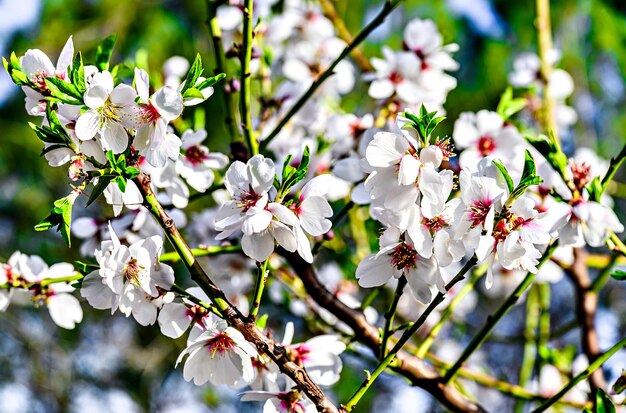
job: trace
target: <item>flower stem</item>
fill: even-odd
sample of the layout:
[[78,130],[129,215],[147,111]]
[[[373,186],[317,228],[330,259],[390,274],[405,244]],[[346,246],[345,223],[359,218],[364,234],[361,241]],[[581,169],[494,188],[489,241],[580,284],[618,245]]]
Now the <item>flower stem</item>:
[[[198,248],[190,249],[194,257],[198,257],[207,256],[217,255],[229,253],[238,253],[242,251],[241,246],[237,245],[231,246],[202,246]],[[173,263],[180,261],[181,257],[179,256],[177,252],[169,252],[161,255],[159,261]]]
[[264,288],[268,278],[269,272],[268,268],[269,258],[262,263],[258,262],[258,271],[255,290],[254,294],[254,298],[249,317],[253,319],[257,317]]
[[622,148],[619,154],[615,157],[611,158],[609,167],[606,173],[601,182],[602,194],[607,188],[607,187],[614,177],[617,171],[626,158],[626,143]]
[[[414,322],[410,328],[406,330],[394,346],[388,353],[386,357],[380,362],[376,368],[365,380],[350,399],[344,406],[345,410],[349,412],[353,410],[363,396],[369,389],[378,376],[394,361],[396,355],[407,342],[417,331],[421,327],[428,317],[444,299],[446,294],[439,292],[430,304],[424,311],[418,319]],[[446,291],[450,290],[452,287],[465,278],[465,274],[475,265],[477,261],[474,255],[463,267],[459,272],[445,287]]]
[[440,332],[446,322],[452,315],[455,309],[466,295],[472,291],[476,282],[484,274],[480,271],[475,271],[468,281],[454,297],[447,308],[446,308],[438,322],[435,324],[426,337],[419,346],[417,351],[416,356],[423,359],[432,345],[435,339]]
[[[536,275],[529,272],[519,285],[500,307],[494,315],[488,317],[486,323],[468,345],[460,357],[446,373],[443,379],[443,383],[449,383],[454,377],[463,364],[480,346],[484,342],[495,326],[508,312],[515,304],[532,283]],[[537,266],[538,269],[548,260],[558,245],[558,241],[554,241],[548,248],[541,257]]]
[[[226,61],[222,39],[222,34],[217,15],[217,8],[222,2],[217,2],[213,0],[207,0],[207,25],[209,29],[211,37],[215,59],[215,74],[226,73]],[[236,114],[234,97],[232,93],[223,88],[222,90],[225,114],[224,122],[230,138],[231,143],[237,142],[242,143],[243,139],[237,130],[235,118]]]
[[253,0],[245,0],[243,12],[243,38],[241,56],[240,111],[244,139],[248,148],[251,157],[259,153],[258,143],[254,135],[252,126],[251,103],[251,82],[250,63],[252,54],[253,26],[252,20],[253,16]]
[[546,410],[555,403],[580,382],[588,377],[617,352],[626,346],[626,338],[624,338],[618,342],[607,351],[601,355],[583,371],[571,380],[557,393],[548,400],[540,405],[539,407],[532,411],[532,413],[539,413]]
[[[524,335],[525,340],[523,356],[519,376],[519,385],[524,388],[531,379],[536,360],[536,337],[541,311],[539,299],[539,287],[536,283],[530,290],[527,296],[526,311],[526,317]],[[515,413],[523,413],[525,405],[522,400],[518,400],[515,405]]]
[[261,144],[261,149],[266,148],[269,143],[279,134],[282,129],[290,120],[304,105],[308,100],[324,82],[328,78],[333,74],[336,66],[344,59],[362,42],[367,38],[370,33],[383,23],[386,18],[396,7],[402,0],[386,0],[384,6],[375,18],[364,28],[357,35],[352,42],[347,45],[341,53],[325,71],[313,82],[309,88],[291,108],[287,114],[283,117],[274,129]]
[[394,297],[390,305],[389,309],[385,315],[385,323],[381,341],[380,352],[380,359],[382,360],[386,356],[388,340],[390,336],[393,325],[394,318],[396,313],[399,301],[402,295],[407,284],[406,276],[402,276],[398,279],[398,283],[395,292]]

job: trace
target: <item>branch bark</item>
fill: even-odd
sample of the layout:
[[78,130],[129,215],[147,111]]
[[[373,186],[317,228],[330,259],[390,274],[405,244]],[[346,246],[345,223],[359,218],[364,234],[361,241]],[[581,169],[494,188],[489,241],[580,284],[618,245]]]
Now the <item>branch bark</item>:
[[194,282],[196,282],[209,297],[227,322],[242,333],[246,340],[254,344],[259,352],[266,355],[277,364],[281,371],[294,381],[299,388],[315,404],[318,411],[324,413],[339,413],[339,409],[329,400],[319,386],[312,381],[305,369],[294,362],[289,357],[285,348],[264,335],[251,318],[245,316],[234,306],[229,302],[222,290],[218,288],[198,263],[190,249],[178,231],[173,221],[166,213],[157,200],[151,188],[151,181],[150,176],[143,173],[132,179],[137,185],[144,198],[144,205],[157,220],[165,232],[168,238],[187,267]]
[[[586,263],[587,259],[587,252],[581,248],[576,248],[574,251],[574,262],[571,267],[566,271],[575,288],[576,292],[576,314],[581,330],[581,343],[584,354],[588,357],[589,363],[593,363],[598,358],[601,353],[598,337],[595,325],[595,319],[598,303],[598,296],[596,291],[592,287],[592,283]],[[593,394],[595,394],[596,390],[605,386],[605,381],[602,369],[596,369],[589,377],[590,386]]]
[[[303,283],[307,292],[317,304],[329,311],[346,324],[354,331],[355,339],[365,345],[378,355],[380,344],[380,336],[377,328],[369,323],[361,311],[348,307],[330,292],[319,280],[311,264],[306,263],[297,253],[290,253],[281,249],[278,253],[285,257]],[[404,351],[399,351],[395,361],[392,365],[392,369],[405,377],[414,385],[422,388],[430,393],[449,409],[454,412],[481,412],[485,411],[480,405],[467,399],[452,386],[448,386],[441,382],[437,373],[422,360]]]

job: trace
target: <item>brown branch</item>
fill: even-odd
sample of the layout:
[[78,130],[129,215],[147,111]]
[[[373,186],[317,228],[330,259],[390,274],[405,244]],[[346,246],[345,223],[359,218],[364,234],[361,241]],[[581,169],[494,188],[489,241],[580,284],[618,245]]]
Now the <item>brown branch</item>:
[[[282,249],[278,252],[286,258],[302,282],[307,292],[317,304],[329,311],[353,330],[355,339],[368,347],[377,355],[380,349],[380,336],[377,328],[369,323],[361,311],[350,308],[338,299],[319,281],[311,264],[306,263],[297,253],[290,253]],[[397,355],[392,369],[405,377],[414,385],[425,389],[452,411],[457,412],[484,412],[483,408],[478,404],[467,399],[452,386],[447,386],[440,381],[440,376],[421,359],[401,350]]]
[[[350,32],[347,28],[343,19],[338,14],[334,4],[334,0],[320,0],[320,4],[322,8],[324,16],[328,18],[332,23],[339,38],[349,44],[353,42],[353,38]],[[363,53],[359,47],[357,47],[352,50],[351,55],[357,65],[358,65],[362,72],[369,72],[373,70],[373,68],[368,59]]]
[[178,231],[173,221],[166,213],[157,200],[151,188],[151,181],[150,176],[142,173],[133,180],[137,185],[144,198],[144,205],[158,221],[172,244],[189,270],[191,277],[210,298],[227,322],[242,333],[246,340],[254,344],[260,353],[267,355],[272,361],[276,363],[282,372],[295,382],[299,388],[315,405],[318,411],[324,413],[339,413],[339,409],[328,399],[318,385],[313,382],[304,368],[293,362],[289,357],[284,347],[276,343],[265,335],[250,318],[246,317],[234,306],[229,302],[222,290],[218,288],[198,263],[190,249]]
[[[581,343],[584,354],[588,357],[589,363],[593,363],[601,354],[598,337],[595,325],[595,319],[598,303],[598,297],[597,292],[593,290],[591,280],[586,263],[588,254],[583,248],[574,248],[574,262],[571,267],[567,269],[567,273],[575,288],[576,292],[576,313],[579,325],[581,326]],[[593,395],[597,389],[605,387],[605,381],[602,369],[598,369],[588,378]]]

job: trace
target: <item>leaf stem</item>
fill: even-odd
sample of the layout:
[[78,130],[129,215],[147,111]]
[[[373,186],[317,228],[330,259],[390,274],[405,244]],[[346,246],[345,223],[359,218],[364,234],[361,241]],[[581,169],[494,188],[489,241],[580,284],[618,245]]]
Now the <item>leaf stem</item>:
[[[445,293],[439,292],[430,304],[416,321],[403,334],[394,346],[388,353],[386,357],[380,362],[376,368],[365,380],[350,399],[344,406],[345,410],[348,412],[352,411],[377,378],[394,360],[396,355],[407,342],[417,331],[421,327],[428,317],[445,298]],[[477,261],[474,255],[463,267],[455,277],[445,286],[445,290],[448,291],[459,282],[465,279],[465,274],[475,265]]]
[[[449,383],[454,377],[463,364],[478,348],[484,342],[495,326],[508,312],[515,304],[532,283],[536,275],[529,272],[518,286],[498,309],[494,315],[488,317],[485,324],[468,345],[460,357],[446,373],[443,379],[443,383]],[[548,260],[558,245],[558,240],[551,244],[541,257],[537,266],[538,269]]]
[[[194,257],[210,256],[231,253],[238,253],[242,251],[241,246],[239,245],[235,245],[231,246],[202,246],[198,248],[190,249]],[[176,251],[172,252],[165,253],[160,256],[160,261],[165,262],[173,263],[177,262],[181,260],[181,258]]]
[[258,271],[254,296],[253,304],[251,308],[250,314],[250,318],[255,319],[257,317],[264,289],[269,273],[268,266],[269,258],[262,263],[258,262]]
[[624,338],[612,346],[609,350],[602,354],[584,370],[567,383],[562,389],[548,400],[541,404],[539,407],[532,411],[532,413],[539,413],[546,410],[558,401],[568,392],[580,382],[588,377],[617,352],[626,346],[626,338]]
[[407,284],[406,276],[401,276],[398,280],[398,282],[393,299],[388,310],[385,314],[385,323],[381,341],[380,352],[380,359],[382,360],[386,356],[388,340],[390,336],[393,325],[394,318],[397,310],[398,304],[402,295]]

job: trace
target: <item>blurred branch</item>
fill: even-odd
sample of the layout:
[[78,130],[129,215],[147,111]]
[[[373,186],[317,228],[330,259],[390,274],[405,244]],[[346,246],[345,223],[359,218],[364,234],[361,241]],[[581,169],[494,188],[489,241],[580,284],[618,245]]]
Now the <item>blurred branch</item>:
[[[296,253],[290,253],[282,249],[278,249],[280,254],[285,257],[302,282],[307,292],[317,304],[331,313],[354,331],[354,339],[368,347],[374,354],[378,355],[380,344],[380,337],[378,329],[367,321],[362,311],[348,307],[324,286],[318,278],[312,265],[306,262]],[[420,359],[404,351],[400,351],[396,354],[394,363],[390,366],[393,370],[407,378],[413,385],[423,388],[439,400],[449,409],[454,412],[481,412],[485,411],[477,404],[467,399],[455,388],[446,386],[441,383],[437,374]]]
[[[536,337],[540,314],[541,312],[539,300],[539,293],[538,284],[534,284],[531,288],[526,299],[526,311],[524,337],[525,339],[522,361],[518,380],[520,387],[525,388],[532,376],[535,365],[537,353],[536,342]],[[515,405],[515,413],[523,413],[525,405],[522,400],[518,400]]]
[[[226,1],[219,1],[207,0],[207,19],[206,23],[209,29],[213,46],[213,50],[215,58],[216,66],[214,73],[216,75],[220,73],[226,73],[226,61],[222,39],[222,34],[217,15],[217,7]],[[243,140],[237,129],[235,120],[236,114],[234,97],[232,91],[228,91],[225,86],[227,81],[222,84],[222,92],[224,103],[225,116],[224,121],[230,140],[232,146],[241,146]],[[237,153],[234,149],[232,153]]]
[[330,66],[313,82],[309,88],[280,121],[274,129],[261,144],[261,149],[266,148],[269,143],[279,134],[282,129],[290,120],[304,105],[308,100],[324,82],[328,78],[333,74],[336,66],[344,59],[362,42],[368,37],[370,33],[383,23],[388,15],[395,9],[402,0],[386,0],[384,6],[375,18],[364,28],[357,35],[346,47]]
[[[190,249],[194,257],[210,256],[231,253],[238,253],[242,251],[241,246],[237,245],[231,246],[201,246],[198,248]],[[177,251],[165,253],[160,256],[160,261],[165,262],[173,263],[177,262],[181,260],[181,258]]]
[[[592,284],[586,264],[586,251],[581,248],[574,248],[575,259],[573,265],[566,271],[575,288],[576,294],[576,314],[578,322],[581,327],[581,343],[583,351],[590,363],[598,359],[600,352],[600,348],[595,323],[595,319],[598,303],[598,297],[597,292],[593,290]],[[605,383],[604,376],[602,370],[598,369],[590,375],[590,386],[593,394],[599,388],[603,388]]]
[[[333,0],[320,0],[320,4],[322,8],[324,15],[332,22],[338,37],[348,44],[352,43],[353,39],[343,20],[339,15],[335,7]],[[369,72],[373,70],[368,58],[362,53],[361,49],[357,47],[352,50],[351,55],[354,60],[360,68],[362,72]]]
[[550,15],[550,0],[536,0],[537,15],[536,24],[538,35],[538,43],[539,55],[541,64],[540,69],[540,76],[544,84],[543,93],[542,115],[541,117],[543,129],[547,133],[553,132],[556,142],[559,142],[559,132],[555,117],[555,102],[549,91],[548,85],[552,70],[552,63],[549,55],[552,50],[552,37]]
[[[521,296],[531,285],[536,275],[529,272],[518,286],[507,298],[504,302],[493,315],[487,317],[486,322],[477,334],[467,346],[460,357],[446,373],[443,379],[443,383],[449,383],[454,377],[463,364],[480,346],[484,342],[495,326],[508,312],[517,302]],[[554,241],[548,248],[541,257],[537,266],[538,269],[548,260],[558,245],[558,241]]]
[[536,409],[531,412],[534,413],[539,413],[544,411],[554,404],[581,381],[590,376],[593,372],[598,370],[602,365],[606,361],[617,352],[626,346],[626,337],[613,346],[609,350],[602,354],[583,371],[576,376],[557,393],[548,400],[542,404]]
[[252,55],[253,29],[253,25],[252,21],[254,0],[245,0],[243,11],[243,37],[242,46],[240,52],[241,63],[240,104],[241,124],[243,131],[243,135],[251,157],[259,153],[258,141],[256,140],[252,126],[251,103],[251,82],[250,63]]
[[242,333],[246,340],[254,344],[260,353],[267,355],[309,398],[321,413],[339,413],[338,409],[325,395],[318,385],[313,382],[305,370],[290,359],[285,348],[267,337],[262,332],[250,318],[246,317],[234,306],[227,299],[223,291],[219,289],[202,268],[194,257],[193,252],[186,243],[178,231],[174,222],[166,213],[158,201],[151,188],[151,179],[149,175],[142,173],[133,179],[140,191],[144,199],[144,205],[157,220],[161,226],[190,273],[192,280],[198,284],[207,295],[226,321]]

